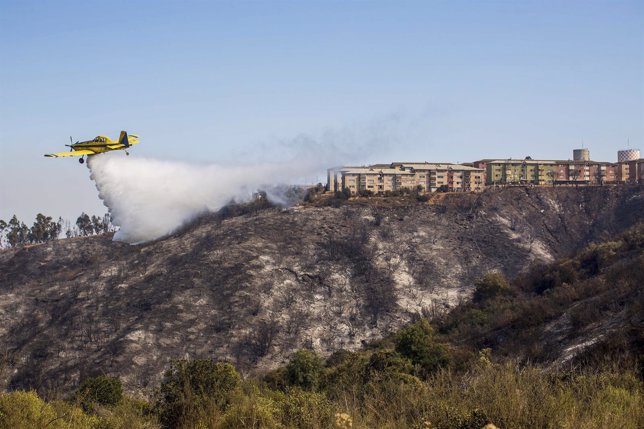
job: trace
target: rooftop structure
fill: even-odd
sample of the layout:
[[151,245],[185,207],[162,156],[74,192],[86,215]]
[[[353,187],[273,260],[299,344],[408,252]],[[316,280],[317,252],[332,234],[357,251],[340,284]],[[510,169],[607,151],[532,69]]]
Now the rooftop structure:
[[618,162],[623,162],[634,161],[640,159],[640,150],[636,148],[632,148],[634,149],[629,149],[619,150],[618,153]]
[[576,161],[589,161],[590,159],[589,149],[585,148],[581,148],[583,149],[574,149],[573,152],[573,160]]

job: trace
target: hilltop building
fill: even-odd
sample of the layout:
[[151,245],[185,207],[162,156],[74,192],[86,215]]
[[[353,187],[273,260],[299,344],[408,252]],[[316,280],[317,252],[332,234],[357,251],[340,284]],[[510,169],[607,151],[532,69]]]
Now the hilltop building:
[[365,192],[371,192],[375,194],[381,194],[409,189],[420,189],[424,192],[433,192],[439,190],[454,192],[477,192],[483,190],[485,186],[485,173],[483,169],[459,164],[443,163],[431,163],[395,162],[387,165],[379,164],[362,167],[344,167],[332,168],[327,171],[327,190],[335,192],[347,189],[353,194],[359,194]]
[[528,157],[522,160],[518,159],[497,160],[487,159],[474,162],[473,165],[486,170],[486,185],[511,185],[530,184],[539,186],[572,184],[577,185],[624,183],[624,173],[620,173],[618,166],[607,162],[558,160],[534,160]]
[[327,170],[327,190],[333,193],[347,189],[353,195],[366,193],[383,194],[396,191],[417,189],[423,192],[480,192],[487,186],[531,185],[536,186],[625,184],[644,184],[644,159],[640,158],[639,150],[618,151],[618,163],[591,161],[589,149],[574,149],[573,160],[536,160],[529,157],[522,159],[484,159],[470,163],[463,164],[419,162],[397,162],[358,167],[338,167]]

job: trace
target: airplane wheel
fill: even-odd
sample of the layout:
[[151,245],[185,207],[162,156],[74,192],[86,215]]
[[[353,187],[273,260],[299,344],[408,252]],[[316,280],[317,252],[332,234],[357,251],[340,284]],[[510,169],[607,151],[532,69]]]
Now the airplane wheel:
[[84,159],[82,158],[83,157],[79,158],[79,163],[82,164],[84,163]]

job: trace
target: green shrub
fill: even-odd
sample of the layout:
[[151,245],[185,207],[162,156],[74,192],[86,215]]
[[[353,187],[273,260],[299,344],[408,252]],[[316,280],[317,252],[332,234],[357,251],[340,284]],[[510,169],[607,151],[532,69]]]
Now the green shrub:
[[365,353],[360,353],[342,352],[344,353],[332,355],[327,362],[328,367],[324,374],[323,381],[321,386],[330,398],[337,398],[341,397],[348,386],[360,386],[364,384],[365,374],[365,368],[367,367],[369,356]]
[[280,367],[268,372],[263,378],[263,380],[270,389],[283,391],[287,389],[289,382],[288,383],[287,372],[286,367]]
[[396,377],[401,374],[411,374],[413,371],[413,367],[412,363],[409,359],[402,356],[397,351],[385,350],[381,350],[373,353],[369,359],[365,369],[365,381],[391,377]]
[[203,359],[205,360],[177,360],[171,362],[169,370],[165,373],[160,389],[156,407],[161,423],[166,427],[176,427],[181,421],[197,419],[206,409],[224,411],[230,403],[233,395],[240,388],[241,378],[232,364]]
[[300,350],[294,354],[286,368],[286,374],[288,382],[291,386],[299,387],[305,390],[314,390],[319,387],[323,371],[323,360],[314,352],[306,350]]
[[313,392],[309,392],[298,389],[293,389],[286,394],[281,396],[279,403],[282,411],[282,422],[285,427],[292,428],[310,429],[315,428],[326,428],[331,427],[334,414],[333,408],[331,403],[324,394]]
[[35,391],[16,391],[9,393],[0,393],[0,429],[30,429],[37,428],[60,429],[81,429],[94,428],[98,423],[98,418],[94,416],[87,416],[80,408],[60,402],[52,404],[42,400]]
[[479,303],[493,299],[501,295],[509,293],[510,289],[509,284],[505,277],[500,272],[487,272],[481,280],[475,283],[475,289],[473,297],[474,303]]
[[217,426],[218,429],[258,428],[273,429],[283,428],[279,421],[280,409],[278,405],[272,399],[259,395],[244,395],[240,401],[233,404],[229,407]]
[[160,427],[157,420],[156,416],[152,411],[150,406],[146,401],[130,398],[125,396],[118,404],[107,409],[101,409],[98,414],[100,419],[96,429],[156,429]]
[[99,376],[84,380],[77,389],[76,394],[76,400],[80,403],[84,410],[88,411],[92,409],[94,404],[109,406],[115,405],[120,402],[123,396],[122,385],[118,378],[105,376]]
[[580,266],[588,275],[593,276],[597,275],[619,255],[620,248],[624,245],[624,241],[609,241],[601,244],[596,244],[589,246],[587,250],[581,255]]
[[425,318],[419,321],[404,328],[397,334],[395,350],[403,356],[407,358],[415,365],[419,365],[424,376],[450,364],[447,350],[441,345],[435,342],[433,329]]
[[577,278],[577,273],[573,268],[571,263],[564,263],[551,268],[539,267],[531,272],[532,282],[532,290],[537,293],[540,294],[548,290],[560,287],[564,284],[568,284],[570,285],[576,282]]

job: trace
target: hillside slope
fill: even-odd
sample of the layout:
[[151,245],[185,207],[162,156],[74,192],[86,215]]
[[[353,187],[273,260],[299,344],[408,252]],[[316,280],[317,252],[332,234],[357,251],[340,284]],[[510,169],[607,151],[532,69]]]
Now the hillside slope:
[[509,282],[494,273],[488,274],[478,282],[472,300],[462,304],[443,317],[433,320],[440,332],[453,344],[468,348],[473,353],[488,347],[498,358],[506,357],[533,365],[567,369],[572,367],[591,368],[610,367],[635,371],[641,378],[644,373],[644,222],[640,222],[622,234],[602,242],[589,245],[573,257],[560,260],[555,263],[533,267],[529,272],[519,275]]
[[101,373],[120,376],[130,392],[155,386],[171,357],[212,357],[229,359],[245,370],[262,370],[280,364],[297,348],[310,347],[326,355],[339,349],[355,349],[400,327],[416,314],[439,312],[471,294],[473,282],[489,270],[500,270],[511,276],[527,270],[534,262],[547,262],[567,256],[590,241],[611,236],[644,219],[644,195],[640,189],[607,187],[576,189],[517,188],[489,191],[479,195],[449,195],[430,204],[394,199],[357,200],[338,208],[302,206],[284,210],[273,209],[223,220],[215,215],[204,218],[169,238],[135,246],[111,241],[109,237],[78,238],[0,252],[0,350],[6,357],[2,374],[7,386],[53,389],[72,385],[80,378]]

